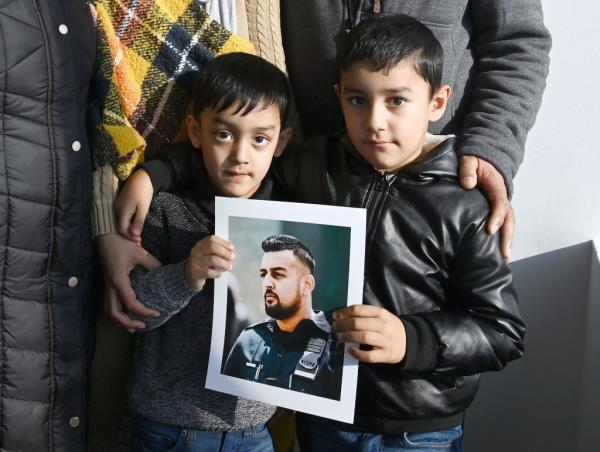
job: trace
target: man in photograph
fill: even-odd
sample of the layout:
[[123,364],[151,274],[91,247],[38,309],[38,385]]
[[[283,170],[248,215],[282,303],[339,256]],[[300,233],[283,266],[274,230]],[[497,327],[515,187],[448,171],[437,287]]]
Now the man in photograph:
[[250,326],[242,331],[231,350],[224,367],[224,374],[320,396],[339,400],[344,348],[337,341],[331,325],[322,311],[314,311],[312,305],[312,293],[316,283],[314,274],[315,260],[310,250],[296,238],[288,235],[273,235],[262,242],[263,256],[260,272],[265,311],[270,318]]

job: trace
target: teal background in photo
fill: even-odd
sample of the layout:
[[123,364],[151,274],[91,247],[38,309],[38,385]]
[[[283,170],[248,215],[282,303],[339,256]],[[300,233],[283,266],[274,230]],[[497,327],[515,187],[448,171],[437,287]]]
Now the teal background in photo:
[[347,296],[351,229],[347,227],[273,220],[229,217],[229,241],[234,244],[236,257],[233,272],[239,284],[239,298],[247,310],[248,320],[254,323],[266,318],[262,293],[262,280],[259,273],[263,253],[260,243],[268,237],[276,234],[286,234],[294,236],[306,245],[313,254],[316,263],[315,272],[316,287],[313,293],[313,309],[329,313],[336,308],[347,305]]

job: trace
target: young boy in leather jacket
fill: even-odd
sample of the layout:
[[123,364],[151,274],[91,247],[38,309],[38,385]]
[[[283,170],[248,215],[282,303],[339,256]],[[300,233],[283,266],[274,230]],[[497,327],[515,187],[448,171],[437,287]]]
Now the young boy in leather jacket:
[[455,138],[427,135],[428,124],[442,117],[450,94],[450,87],[441,83],[443,55],[440,44],[427,27],[408,16],[372,17],[362,22],[347,35],[337,54],[339,78],[336,88],[347,130],[308,143],[301,152],[286,152],[277,166],[284,198],[302,201],[367,208],[367,238],[363,303],[334,312],[334,327],[341,341],[362,344],[349,350],[360,362],[354,426],[305,415],[298,415],[298,437],[304,450],[325,450],[328,445],[342,451],[374,444],[396,450],[462,450],[462,419],[476,392],[480,372],[501,369],[510,360],[522,357],[524,329],[509,268],[502,256],[497,236],[491,236],[484,230],[490,207],[481,192],[461,189],[457,175],[458,161],[454,148]]
[[[441,45],[426,26],[407,16],[372,16],[351,29],[338,51],[339,82],[335,85],[347,130],[306,143],[301,149],[289,150],[275,163],[276,193],[280,199],[367,208],[367,224],[364,303],[334,312],[334,327],[340,341],[362,344],[347,350],[360,361],[354,425],[345,424],[308,415],[298,415],[298,437],[303,450],[366,450],[371,447],[393,450],[462,450],[462,424],[465,411],[474,398],[481,372],[501,369],[509,361],[523,356],[524,325],[520,315],[510,270],[502,256],[497,235],[489,235],[485,228],[490,206],[480,192],[461,189],[457,175],[458,164],[453,137],[428,135],[428,125],[443,115],[451,90],[441,83],[443,58]],[[174,161],[169,178],[181,179],[182,165]],[[155,176],[154,186],[171,184],[171,180],[159,182]]]

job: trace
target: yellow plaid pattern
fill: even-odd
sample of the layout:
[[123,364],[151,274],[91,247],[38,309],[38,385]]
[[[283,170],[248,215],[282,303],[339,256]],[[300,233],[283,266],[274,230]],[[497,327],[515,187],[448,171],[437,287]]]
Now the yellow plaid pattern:
[[242,38],[232,34],[209,16],[196,0],[96,0],[91,7],[96,21],[97,33],[97,79],[95,85],[100,108],[93,138],[95,158],[98,166],[111,164],[120,180],[126,179],[136,166],[147,158],[151,158],[162,145],[171,142],[181,127],[191,96],[193,71],[201,70],[206,61],[219,54],[237,51],[255,53],[252,45]]

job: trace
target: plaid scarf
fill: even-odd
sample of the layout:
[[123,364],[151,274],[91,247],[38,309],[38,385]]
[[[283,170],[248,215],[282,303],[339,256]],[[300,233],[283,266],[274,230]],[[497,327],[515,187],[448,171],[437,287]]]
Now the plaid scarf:
[[191,99],[193,72],[200,70],[205,62],[219,54],[236,51],[253,52],[253,47],[248,41],[232,34],[209,16],[196,0],[96,0],[91,7],[97,26],[96,87],[99,108],[92,140],[97,166],[111,165],[119,179],[126,179],[139,162],[152,157],[161,146],[172,141],[182,126],[187,107]]

